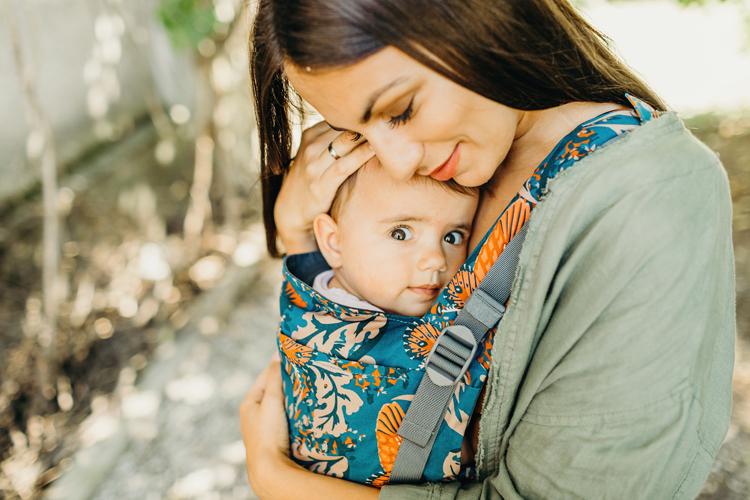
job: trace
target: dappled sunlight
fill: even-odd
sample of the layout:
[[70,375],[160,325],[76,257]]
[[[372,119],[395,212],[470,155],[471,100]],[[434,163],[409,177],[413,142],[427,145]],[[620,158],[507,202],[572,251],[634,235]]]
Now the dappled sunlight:
[[170,382],[166,387],[166,393],[169,398],[174,401],[182,401],[190,405],[196,405],[204,402],[211,398],[215,392],[216,388],[216,383],[208,374],[201,373]]

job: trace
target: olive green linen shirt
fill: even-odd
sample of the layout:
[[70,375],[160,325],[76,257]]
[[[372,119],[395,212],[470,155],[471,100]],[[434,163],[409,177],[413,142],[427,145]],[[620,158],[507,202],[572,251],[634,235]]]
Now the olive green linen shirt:
[[546,197],[533,211],[508,310],[497,332],[480,426],[477,459],[478,481],[462,485],[458,482],[418,485],[386,485],[379,494],[382,500],[421,499],[693,499],[701,489],[729,426],[735,330],[734,270],[731,237],[731,201],[726,174],[715,154],[693,137],[674,113],[666,113],[582,159],[551,182]]

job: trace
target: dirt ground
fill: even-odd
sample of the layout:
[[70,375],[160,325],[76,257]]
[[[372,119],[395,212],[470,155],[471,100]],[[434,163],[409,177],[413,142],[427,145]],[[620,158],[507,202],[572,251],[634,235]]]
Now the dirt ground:
[[[46,363],[39,345],[45,345],[41,317],[41,206],[37,194],[0,214],[0,498],[35,498],[41,489],[60,475],[79,446],[77,428],[91,412],[97,398],[111,394],[122,381],[123,373],[137,374],[150,363],[155,347],[173,338],[177,329],[187,321],[186,312],[202,292],[220,278],[225,264],[238,244],[239,233],[217,234],[208,226],[201,248],[191,253],[180,236],[190,198],[188,194],[192,161],[190,148],[184,148],[171,166],[158,165],[154,159],[153,135],[141,129],[122,152],[93,152],[74,173],[62,182],[60,193],[62,227],[61,286],[63,298],[60,308],[59,328],[52,346],[58,367],[50,381],[43,380]],[[251,208],[243,223],[255,215]]]

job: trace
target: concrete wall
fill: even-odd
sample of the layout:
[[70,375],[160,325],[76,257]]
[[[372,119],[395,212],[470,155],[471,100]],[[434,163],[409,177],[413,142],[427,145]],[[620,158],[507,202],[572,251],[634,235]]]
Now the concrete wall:
[[[41,104],[49,116],[56,136],[59,163],[64,166],[98,143],[115,140],[132,127],[133,122],[146,114],[142,72],[138,71],[138,61],[153,74],[166,107],[176,103],[190,104],[193,100],[192,66],[189,54],[174,51],[156,18],[156,0],[133,0],[114,2],[91,0],[11,0],[22,42],[24,58],[36,70],[34,79]],[[3,11],[0,22],[0,143],[0,206],[34,186],[39,177],[39,162],[27,158],[27,149],[33,154],[36,148],[26,116],[27,111],[13,57],[6,16]]]

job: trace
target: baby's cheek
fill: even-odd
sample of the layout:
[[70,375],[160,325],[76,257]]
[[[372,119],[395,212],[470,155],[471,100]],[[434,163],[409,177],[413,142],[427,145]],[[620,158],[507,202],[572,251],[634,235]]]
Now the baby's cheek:
[[467,249],[467,245],[461,245],[463,246],[453,249],[448,253],[447,260],[447,274],[453,276],[461,267],[466,260],[468,256]]
[[367,274],[366,279],[365,289],[370,291],[381,300],[395,300],[406,287],[406,278],[400,270],[384,266],[372,267]]

